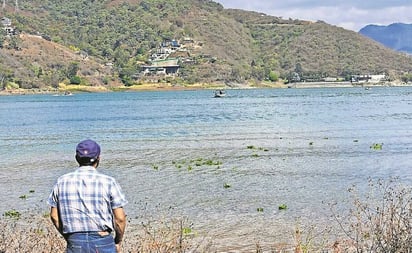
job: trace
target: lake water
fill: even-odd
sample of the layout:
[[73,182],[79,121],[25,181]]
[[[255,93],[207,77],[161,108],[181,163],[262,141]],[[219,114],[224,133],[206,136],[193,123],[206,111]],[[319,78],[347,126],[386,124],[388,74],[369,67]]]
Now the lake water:
[[[102,160],[100,170],[115,177],[121,185],[130,203],[126,208],[127,214],[137,222],[150,216],[161,218],[166,216],[185,217],[193,224],[193,229],[199,234],[218,238],[220,243],[243,249],[251,247],[258,241],[274,241],[290,234],[288,228],[293,228],[297,221],[321,224],[329,222],[329,203],[346,200],[348,187],[353,184],[366,185],[369,178],[385,178],[398,176],[409,185],[412,180],[412,87],[383,87],[366,90],[361,88],[301,89],[270,89],[228,90],[226,98],[213,98],[213,91],[176,91],[76,94],[71,96],[33,95],[0,97],[0,212],[15,209],[21,211],[41,208],[47,211],[45,200],[57,177],[75,168],[74,150],[77,143],[86,138],[95,139],[102,146]],[[383,143],[382,150],[370,149],[374,143]],[[281,204],[287,204],[287,210],[278,210]],[[28,199],[20,199],[23,194]]]

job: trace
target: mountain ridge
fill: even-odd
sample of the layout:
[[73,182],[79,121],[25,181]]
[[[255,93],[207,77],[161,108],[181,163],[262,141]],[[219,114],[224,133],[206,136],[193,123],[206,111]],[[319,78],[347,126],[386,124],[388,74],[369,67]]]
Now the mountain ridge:
[[398,23],[393,23],[388,25],[368,25],[360,29],[359,33],[372,39],[388,47],[400,52],[404,52],[412,55],[412,24]]

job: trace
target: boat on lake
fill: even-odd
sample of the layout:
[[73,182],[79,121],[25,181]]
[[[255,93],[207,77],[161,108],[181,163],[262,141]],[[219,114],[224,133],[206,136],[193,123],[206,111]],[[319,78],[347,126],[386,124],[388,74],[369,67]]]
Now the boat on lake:
[[64,93],[53,94],[53,96],[72,96],[73,94],[73,93],[69,91],[65,91]]
[[216,90],[214,94],[214,97],[217,98],[224,97],[226,96],[226,92],[223,90]]

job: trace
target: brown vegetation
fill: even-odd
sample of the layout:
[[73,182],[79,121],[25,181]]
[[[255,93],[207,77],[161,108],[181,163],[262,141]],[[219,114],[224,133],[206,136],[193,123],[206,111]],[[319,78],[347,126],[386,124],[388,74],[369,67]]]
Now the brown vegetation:
[[[321,231],[315,230],[317,224],[297,226],[293,235],[295,243],[291,245],[281,244],[274,242],[270,245],[263,245],[257,241],[254,252],[293,252],[297,253],[324,252],[338,253],[349,252],[387,253],[388,252],[399,253],[412,252],[412,189],[401,184],[398,180],[391,179],[387,181],[379,180],[375,181],[370,180],[367,192],[356,191],[357,187],[351,187],[348,191],[352,194],[347,206],[342,207],[343,202],[332,205],[333,215],[337,223],[331,224]],[[137,224],[130,220],[124,240],[123,247],[124,252],[165,252],[234,252],[230,245],[223,245],[219,247],[213,244],[213,238],[200,237],[192,228],[189,221],[183,218],[175,219],[169,217],[159,221],[147,220]],[[28,213],[22,214],[13,210],[5,213],[0,221],[2,232],[0,239],[0,252],[4,253],[15,252],[64,252],[65,244],[63,239],[54,228],[47,215],[43,215]],[[340,235],[334,238],[332,234],[340,230]]]
[[[99,85],[103,85],[103,77],[110,76],[111,72],[110,68],[103,65],[91,57],[84,57],[77,51],[72,50],[57,43],[46,40],[40,36],[32,35],[23,33],[19,35],[20,42],[18,50],[6,49],[0,51],[0,55],[7,64],[8,69],[14,70],[14,80],[20,80],[20,88],[42,88],[51,86],[57,88],[60,81],[59,70],[68,68],[69,64],[74,62],[79,63],[79,75],[87,80],[88,85],[94,86]],[[48,80],[48,84],[43,82]]]

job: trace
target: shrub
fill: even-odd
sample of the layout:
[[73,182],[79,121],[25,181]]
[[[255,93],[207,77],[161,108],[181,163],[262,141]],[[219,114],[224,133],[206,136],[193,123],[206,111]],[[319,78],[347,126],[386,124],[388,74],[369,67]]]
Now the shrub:
[[273,82],[275,82],[279,80],[279,76],[276,72],[272,71],[270,71],[269,76],[269,80]]
[[375,253],[400,252],[412,252],[412,189],[401,184],[398,179],[391,179],[386,181],[382,180],[369,180],[368,188],[365,194],[360,194],[360,191],[354,186],[349,189],[353,203],[347,216],[334,215],[336,219],[346,235],[348,236],[352,246],[358,252],[371,252]]
[[[130,221],[122,244],[123,252],[210,252],[210,243],[202,238],[197,236],[185,218],[178,219],[164,219],[160,221],[145,221],[140,224],[134,224]],[[23,215],[13,209],[0,219],[0,224],[2,231],[0,234],[0,252],[50,252],[61,253],[65,252],[66,245],[65,241],[52,224],[48,214],[44,215],[23,213]],[[18,219],[14,216],[18,213]]]
[[76,76],[72,76],[70,79],[70,84],[74,84],[79,85],[81,82],[81,78],[79,76],[75,75]]

